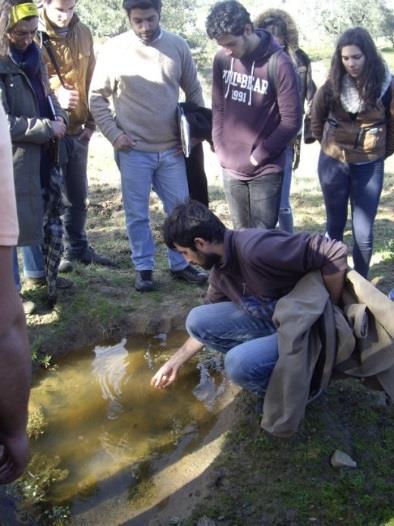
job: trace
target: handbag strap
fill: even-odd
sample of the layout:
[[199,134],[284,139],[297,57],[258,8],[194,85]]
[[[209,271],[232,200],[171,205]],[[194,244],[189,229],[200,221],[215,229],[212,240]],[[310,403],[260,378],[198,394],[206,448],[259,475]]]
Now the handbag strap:
[[41,39],[43,45],[47,51],[48,55],[53,66],[59,79],[62,86],[65,87],[65,83],[63,78],[52,47],[48,34],[42,31],[40,31],[40,35]]

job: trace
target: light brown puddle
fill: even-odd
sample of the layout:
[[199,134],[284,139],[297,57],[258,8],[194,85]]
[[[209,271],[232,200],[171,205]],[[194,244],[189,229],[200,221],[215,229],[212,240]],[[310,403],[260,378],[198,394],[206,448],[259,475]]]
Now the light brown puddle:
[[[31,392],[31,408],[42,407],[48,426],[44,434],[32,444],[32,453],[60,459],[59,468],[68,470],[68,476],[64,480],[53,485],[49,494],[52,504],[71,504],[74,518],[104,502],[113,500],[117,495],[128,492],[128,503],[135,499],[148,505],[151,493],[147,480],[170,456],[179,457],[197,448],[216,421],[217,402],[225,388],[225,381],[220,373],[211,374],[204,365],[189,364],[183,368],[176,383],[168,391],[158,391],[150,387],[150,378],[157,369],[176,349],[185,338],[185,334],[175,334],[168,338],[164,335],[149,339],[135,338],[109,346],[101,346],[71,354],[61,362],[56,370],[47,372],[37,381]],[[101,521],[96,524],[112,524],[105,520]]]

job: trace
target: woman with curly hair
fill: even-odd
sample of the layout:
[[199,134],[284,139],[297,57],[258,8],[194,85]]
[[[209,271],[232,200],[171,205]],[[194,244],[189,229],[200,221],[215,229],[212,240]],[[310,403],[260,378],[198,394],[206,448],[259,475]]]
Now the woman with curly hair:
[[331,239],[342,240],[347,219],[348,202],[350,199],[353,239],[353,257],[354,267],[362,276],[367,277],[373,249],[373,227],[383,185],[384,169],[384,159],[394,152],[394,82],[391,74],[379,53],[368,31],[360,26],[346,30],[339,38],[331,63],[328,79],[318,91],[313,102],[312,115],[312,132],[322,145],[318,166],[318,172],[325,203],[327,219],[326,232]]
[[[0,5],[0,95],[8,120],[13,149],[13,160],[19,230],[18,246],[36,246],[41,244],[43,239],[43,213],[44,209],[43,192],[49,185],[49,178],[52,164],[51,149],[54,140],[62,138],[65,132],[66,116],[49,90],[46,70],[41,59],[40,52],[34,41],[38,25],[38,15],[37,6],[30,0],[3,1]],[[20,282],[17,259],[15,254],[14,272],[17,288],[20,289]]]

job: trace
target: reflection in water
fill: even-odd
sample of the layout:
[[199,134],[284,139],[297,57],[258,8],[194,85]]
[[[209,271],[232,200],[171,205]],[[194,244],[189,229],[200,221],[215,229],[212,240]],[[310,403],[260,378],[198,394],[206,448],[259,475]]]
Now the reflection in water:
[[71,355],[55,370],[45,374],[32,390],[31,397],[32,407],[43,407],[48,419],[48,427],[44,434],[32,444],[33,453],[40,453],[50,458],[61,457],[61,467],[69,471],[68,478],[52,487],[51,495],[52,503],[73,502],[73,509],[77,510],[91,502],[106,498],[111,479],[116,484],[130,484],[130,475],[135,467],[145,461],[149,461],[166,451],[173,452],[185,435],[199,441],[202,430],[215,421],[213,411],[217,398],[225,387],[221,374],[211,376],[205,367],[188,364],[183,368],[175,385],[165,391],[154,390],[149,384],[153,371],[165,361],[184,338],[183,334],[166,339],[165,334],[153,339],[135,339],[127,344],[124,339],[116,345],[97,347],[93,350]]
[[224,376],[218,388],[216,385],[215,378],[211,375],[208,369],[204,363],[196,365],[200,372],[200,381],[198,385],[192,390],[193,394],[199,401],[203,402],[206,408],[210,411],[212,411],[216,402],[220,396],[224,393],[226,386],[226,382]]
[[124,380],[127,373],[128,359],[128,353],[125,347],[126,339],[122,339],[120,343],[116,345],[108,347],[102,347],[98,346],[94,349],[95,357],[92,366],[94,374],[97,376],[101,389],[103,398],[109,401],[108,410],[108,418],[115,419],[122,410],[122,406],[119,399],[122,393],[122,380]]

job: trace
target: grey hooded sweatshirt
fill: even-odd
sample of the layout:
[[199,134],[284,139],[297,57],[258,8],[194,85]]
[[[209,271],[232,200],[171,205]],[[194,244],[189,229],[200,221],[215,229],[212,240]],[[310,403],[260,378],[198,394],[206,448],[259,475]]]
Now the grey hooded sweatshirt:
[[[290,58],[281,48],[274,38],[264,30],[255,31],[261,38],[259,45],[252,53],[237,60],[226,55],[224,50],[220,50],[215,57],[213,67],[212,105],[213,115],[213,140],[215,149],[222,167],[230,169],[235,177],[246,180],[262,175],[283,172],[285,148],[300,130],[302,115],[296,72]],[[268,61],[270,56],[278,51],[276,89],[268,78]],[[250,162],[251,153],[259,166],[253,166]]]

